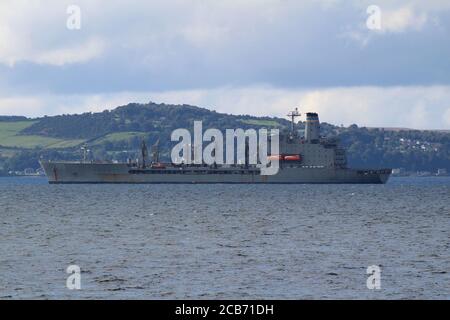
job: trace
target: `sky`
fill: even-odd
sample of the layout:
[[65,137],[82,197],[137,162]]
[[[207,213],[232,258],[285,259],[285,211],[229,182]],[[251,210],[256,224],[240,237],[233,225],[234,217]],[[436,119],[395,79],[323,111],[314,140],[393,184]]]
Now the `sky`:
[[100,111],[133,102],[147,102],[189,104],[227,113],[277,116],[283,117],[296,106],[302,112],[319,112],[321,120],[334,124],[427,129],[450,129],[450,1],[350,0],[127,0],[0,0],[0,115],[25,115],[30,117]]

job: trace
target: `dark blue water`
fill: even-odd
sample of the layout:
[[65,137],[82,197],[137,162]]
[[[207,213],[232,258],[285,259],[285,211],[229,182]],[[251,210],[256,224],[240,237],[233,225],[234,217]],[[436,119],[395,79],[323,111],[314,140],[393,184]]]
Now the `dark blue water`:
[[[0,178],[0,298],[111,298],[115,299],[130,298],[200,298],[285,298],[289,299],[320,298],[403,298],[450,299],[450,178],[394,178],[386,185],[85,185],[47,185],[43,178]],[[81,267],[81,290],[66,289],[66,268],[73,263]],[[368,290],[366,268],[377,264],[381,269],[381,290]]]

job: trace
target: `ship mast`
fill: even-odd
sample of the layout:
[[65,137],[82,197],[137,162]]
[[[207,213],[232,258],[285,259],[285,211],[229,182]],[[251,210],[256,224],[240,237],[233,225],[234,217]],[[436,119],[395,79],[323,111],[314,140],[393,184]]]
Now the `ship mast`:
[[146,161],[148,157],[148,150],[144,139],[143,138],[141,145],[141,150],[142,162],[142,166],[141,164],[142,169],[145,169],[146,167]]
[[87,144],[86,143],[80,148],[82,152],[82,161],[80,162],[86,162],[87,158],[87,154],[91,151],[88,148]]
[[289,112],[287,116],[291,118],[291,132],[294,136],[295,122],[295,118],[300,116],[301,115],[298,110],[298,108],[294,108],[296,109],[290,112]]
[[159,163],[159,144],[160,142],[159,137],[152,147],[152,159],[153,163]]

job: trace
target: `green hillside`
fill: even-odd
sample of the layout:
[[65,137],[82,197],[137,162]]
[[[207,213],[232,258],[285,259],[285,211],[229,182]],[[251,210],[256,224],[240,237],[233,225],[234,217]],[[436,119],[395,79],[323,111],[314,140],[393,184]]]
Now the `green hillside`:
[[68,148],[76,146],[84,142],[84,140],[78,139],[63,139],[48,137],[40,135],[31,135],[22,133],[25,129],[40,121],[34,121],[28,120],[26,121],[0,121],[0,147],[7,148],[32,149],[35,148]]
[[[290,128],[290,123],[287,119],[241,115],[230,115],[188,105],[146,104],[138,104],[132,103],[109,111],[28,119],[24,117],[0,117],[0,174],[12,170],[22,170],[27,167],[38,168],[38,158],[73,160],[81,157],[80,146],[86,142],[92,151],[90,157],[94,159],[104,159],[124,161],[128,158],[135,158],[143,137],[149,145],[160,139],[160,148],[163,159],[168,160],[171,148],[173,144],[170,140],[170,133],[177,128],[186,128],[192,130],[194,121],[203,120],[203,129],[216,128],[223,130],[230,128],[278,128],[282,131]],[[450,132],[407,130],[387,130],[372,128],[360,128],[354,125],[347,128],[321,123],[322,136],[337,136],[348,151],[349,163],[355,167],[403,167],[408,170],[435,170],[439,168],[447,168],[450,172]],[[297,128],[302,129],[305,125],[300,122]]]
[[141,139],[147,137],[147,134],[143,132],[117,132],[115,133],[107,134],[104,136],[100,138],[94,140],[90,142],[90,145],[101,145],[105,143],[110,143],[125,142],[133,138],[137,138]]
[[0,142],[2,142],[6,139],[12,136],[14,136],[20,133],[21,131],[35,123],[37,121],[32,121],[29,120],[25,121],[0,121]]
[[271,127],[278,127],[279,125],[279,123],[278,122],[274,120],[256,119],[245,119],[241,120],[242,123],[250,125],[264,126]]

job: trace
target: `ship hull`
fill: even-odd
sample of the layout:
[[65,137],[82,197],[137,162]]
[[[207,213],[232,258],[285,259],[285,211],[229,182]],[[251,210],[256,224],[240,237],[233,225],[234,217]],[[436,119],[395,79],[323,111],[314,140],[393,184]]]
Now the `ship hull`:
[[386,183],[390,175],[390,169],[370,170],[364,170],[343,168],[305,167],[293,167],[281,168],[277,174],[268,176],[260,175],[258,170],[249,169],[221,168],[212,169],[204,167],[186,168],[174,168],[159,170],[134,168],[124,163],[115,164],[109,163],[52,162],[43,160],[41,163],[50,184],[96,184],[100,183],[135,184],[215,184],[219,183],[240,184],[381,184]]

